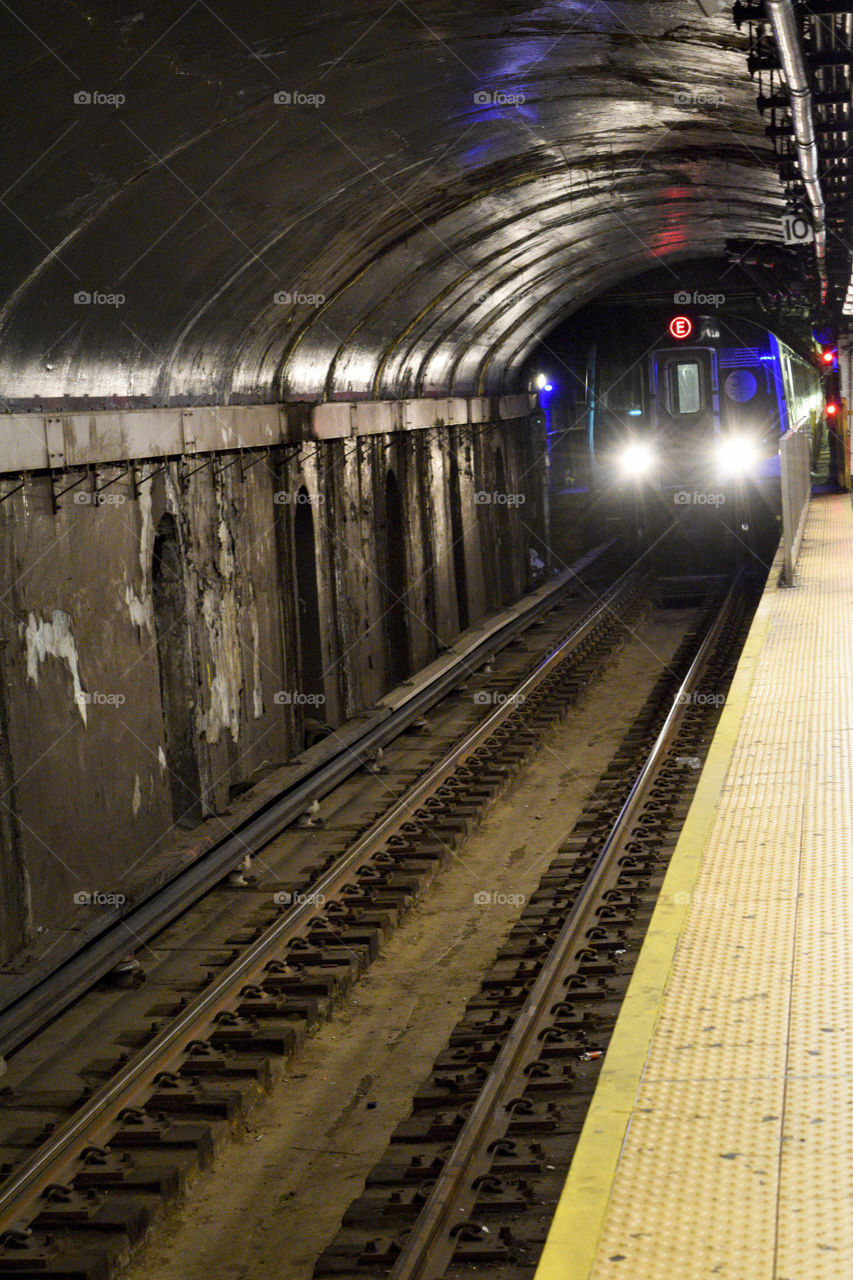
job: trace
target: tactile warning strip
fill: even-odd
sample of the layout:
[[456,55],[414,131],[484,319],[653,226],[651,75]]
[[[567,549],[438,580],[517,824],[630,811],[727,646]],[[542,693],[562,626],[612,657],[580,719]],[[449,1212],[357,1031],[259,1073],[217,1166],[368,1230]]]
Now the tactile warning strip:
[[848,497],[832,496],[812,501],[795,590],[767,586],[626,1000],[535,1280],[830,1280],[853,1279],[853,511]]

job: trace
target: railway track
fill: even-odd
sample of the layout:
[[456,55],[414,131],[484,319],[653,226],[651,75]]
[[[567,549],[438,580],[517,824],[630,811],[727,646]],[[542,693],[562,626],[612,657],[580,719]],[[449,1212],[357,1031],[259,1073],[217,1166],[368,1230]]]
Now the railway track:
[[735,585],[712,613],[706,633],[687,636],[615,756],[586,808],[557,855],[414,1101],[411,1116],[396,1129],[386,1154],[367,1179],[363,1194],[349,1207],[338,1236],[317,1263],[314,1276],[375,1280],[442,1280],[459,1275],[529,1276],[536,1265],[610,1034],[708,745],[756,597]]
[[[267,1084],[277,1067],[378,953],[383,938],[432,879],[440,866],[624,637],[625,619],[642,606],[648,588],[642,572],[622,580],[568,629],[558,609],[537,621],[546,653],[536,654],[532,632],[512,637],[503,670],[488,669],[478,682],[489,698],[462,694],[469,726],[416,751],[416,767],[379,787],[379,802],[354,832],[324,831],[311,835],[326,853],[280,875],[221,889],[214,919],[229,918],[228,932],[213,935],[183,918],[153,940],[166,961],[151,968],[146,989],[128,994],[97,991],[89,996],[89,1022],[73,1008],[57,1026],[42,1032],[11,1066],[0,1096],[0,1270],[21,1277],[105,1278],[122,1265],[162,1208],[213,1150],[251,1092]],[[118,1041],[123,1051],[92,1063],[92,1011],[104,1019],[101,1048]],[[187,965],[194,929],[201,929],[200,966]]]

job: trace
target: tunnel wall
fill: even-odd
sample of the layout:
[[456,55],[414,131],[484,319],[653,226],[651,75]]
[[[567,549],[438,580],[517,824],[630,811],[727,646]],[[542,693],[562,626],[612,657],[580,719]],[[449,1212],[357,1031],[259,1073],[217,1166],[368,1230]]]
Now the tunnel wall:
[[[302,751],[306,718],[335,726],[376,702],[393,684],[391,614],[400,610],[385,585],[392,562],[403,599],[408,671],[415,672],[455,639],[462,606],[471,624],[529,588],[529,547],[541,537],[541,443],[528,417],[297,442],[269,447],[7,476],[0,483],[0,649],[4,694],[0,702],[3,864],[3,951],[8,957],[38,930],[75,927],[75,893],[119,893],[178,836],[174,779],[179,772],[199,803],[185,823],[228,810],[229,800],[268,770]],[[465,542],[464,606],[460,605],[451,533],[455,520]],[[388,529],[388,486],[398,494],[404,532]],[[180,735],[188,735],[194,759],[186,765]],[[311,603],[311,563],[316,573],[316,607]],[[304,548],[313,524],[314,555]]]

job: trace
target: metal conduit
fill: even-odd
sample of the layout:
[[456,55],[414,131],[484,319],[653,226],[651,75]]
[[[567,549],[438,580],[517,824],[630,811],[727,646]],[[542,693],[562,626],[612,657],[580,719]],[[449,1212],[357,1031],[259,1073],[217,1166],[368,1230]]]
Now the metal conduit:
[[765,0],[765,8],[772,26],[789,95],[798,162],[813,217],[815,253],[821,285],[822,302],[827,296],[825,205],[818,174],[819,158],[812,113],[812,98],[807,70],[803,55],[795,13],[792,0]]

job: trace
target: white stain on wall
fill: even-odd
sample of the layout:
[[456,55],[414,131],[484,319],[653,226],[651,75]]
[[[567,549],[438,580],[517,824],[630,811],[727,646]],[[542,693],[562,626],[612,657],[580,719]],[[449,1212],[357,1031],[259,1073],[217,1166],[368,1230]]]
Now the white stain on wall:
[[38,686],[40,665],[50,656],[56,658],[67,666],[72,682],[73,699],[85,726],[87,722],[87,709],[79,673],[79,657],[71,626],[71,616],[62,610],[54,610],[49,621],[37,618],[33,612],[29,613],[26,624],[20,624],[25,639],[26,647],[28,678]]
[[141,573],[141,595],[137,595],[131,583],[125,586],[125,600],[133,624],[141,628],[146,628],[150,634],[154,634],[154,614],[151,575],[154,535],[152,504],[152,486],[149,481],[138,485],[138,504],[141,522],[139,553],[139,560]]
[[239,613],[235,589],[235,566],[232,535],[224,519],[220,519],[218,527],[218,580],[216,584],[206,584],[202,594],[201,611],[206,627],[212,667],[208,672],[209,706],[201,717],[201,726],[209,743],[217,743],[222,729],[229,729],[235,743],[240,739],[240,702],[243,683],[242,655],[239,640]]
[[255,720],[263,717],[264,709],[262,692],[259,624],[257,606],[253,597],[251,604],[250,616],[253,662],[253,712]]

